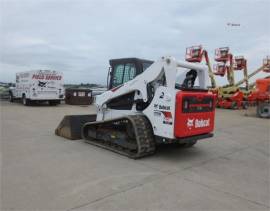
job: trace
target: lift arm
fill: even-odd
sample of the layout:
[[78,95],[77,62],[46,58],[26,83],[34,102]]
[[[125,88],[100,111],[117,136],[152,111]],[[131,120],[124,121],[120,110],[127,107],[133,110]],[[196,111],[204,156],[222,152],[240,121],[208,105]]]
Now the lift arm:
[[[148,84],[154,82],[155,87],[161,86],[165,86],[171,89],[175,89],[177,70],[179,67],[196,70],[199,81],[200,87],[202,89],[206,89],[207,87],[206,83],[205,83],[207,75],[207,71],[205,66],[200,64],[195,64],[187,62],[176,61],[173,57],[162,57],[161,59],[153,63],[147,70],[139,75],[133,79],[119,86],[100,95],[96,99],[96,104],[99,109],[106,109],[106,103],[115,98],[132,92],[136,92],[136,99],[142,100],[144,102],[149,102],[149,88]],[[164,85],[162,84],[162,80],[165,76],[166,84]]]
[[212,88],[216,88],[216,82],[214,77],[214,73],[213,73],[210,61],[208,54],[208,52],[204,49],[203,49],[202,45],[197,45],[199,46],[193,46],[186,48],[186,55],[185,57],[186,61],[194,63],[201,63],[203,58],[205,58],[206,64],[208,67],[208,73],[211,83]]
[[[248,74],[247,67],[245,67],[243,71],[244,71],[244,80],[246,84],[246,90],[250,89],[249,88]],[[237,86],[237,85],[236,84],[236,86]],[[238,84],[238,86],[239,86],[239,85]]]
[[234,86],[235,85],[234,74],[233,62],[233,58],[232,54],[229,54],[229,60],[230,64],[229,65],[229,69],[227,73],[227,79],[229,83],[230,86]]
[[212,87],[215,88],[216,88],[216,83],[213,71],[212,70],[211,64],[208,56],[208,53],[205,49],[203,52],[206,62],[206,63],[208,67],[208,72],[211,82]]
[[[234,66],[234,70],[241,70],[243,71],[243,75],[244,75],[242,82],[246,84],[245,85],[246,90],[250,89],[249,88],[248,76],[247,65],[247,60],[242,56],[236,56],[234,60],[235,61]],[[236,87],[240,86],[236,84],[235,84]]]
[[245,78],[237,82],[235,85],[238,86],[242,85],[245,81],[249,79],[258,73],[262,71],[264,71],[264,70],[267,65],[264,65],[262,66],[250,74],[246,76],[246,80]]

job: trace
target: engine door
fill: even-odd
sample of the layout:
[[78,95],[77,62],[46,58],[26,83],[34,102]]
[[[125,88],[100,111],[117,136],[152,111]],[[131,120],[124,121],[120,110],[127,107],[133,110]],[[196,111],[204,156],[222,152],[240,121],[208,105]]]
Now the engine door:
[[194,91],[179,91],[176,95],[175,119],[174,133],[176,138],[179,138],[210,133],[213,131],[214,127],[215,105],[215,98],[213,94],[208,92]]

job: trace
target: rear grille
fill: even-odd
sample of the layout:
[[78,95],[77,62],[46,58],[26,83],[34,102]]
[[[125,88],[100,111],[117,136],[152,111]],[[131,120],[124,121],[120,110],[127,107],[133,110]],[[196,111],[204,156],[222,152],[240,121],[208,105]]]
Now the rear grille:
[[193,113],[204,112],[208,112],[213,111],[214,105],[214,101],[212,97],[207,97],[199,98],[195,96],[185,96],[184,98],[183,96],[182,107],[182,112],[185,113]]

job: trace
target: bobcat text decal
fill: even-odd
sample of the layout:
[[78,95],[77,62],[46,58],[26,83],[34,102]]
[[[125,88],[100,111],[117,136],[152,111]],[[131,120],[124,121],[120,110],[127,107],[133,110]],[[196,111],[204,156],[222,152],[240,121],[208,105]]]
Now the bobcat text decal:
[[187,122],[187,127],[190,129],[192,129],[192,127],[199,128],[206,127],[210,126],[210,119],[189,119],[188,117]]

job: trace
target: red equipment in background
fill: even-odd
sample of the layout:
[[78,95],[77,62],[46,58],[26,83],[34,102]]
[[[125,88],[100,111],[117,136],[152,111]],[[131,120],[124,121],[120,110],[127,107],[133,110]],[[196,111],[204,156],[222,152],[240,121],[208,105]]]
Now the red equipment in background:
[[270,73],[270,56],[268,56],[264,59],[263,60],[263,65],[265,66],[263,71],[269,73]]
[[206,64],[208,67],[208,72],[211,82],[211,84],[212,88],[216,88],[216,83],[213,72],[211,66],[210,61],[208,56],[208,52],[204,49],[203,49],[202,45],[197,45],[199,46],[193,46],[186,48],[186,51],[185,60],[189,62],[197,63],[201,63],[204,57],[205,59]]
[[[270,118],[270,78],[269,76],[263,79],[257,79],[256,82],[256,89],[252,91],[248,97],[248,99],[249,105],[254,105],[257,107],[256,112],[257,116],[259,117],[266,118]],[[255,72],[255,73],[259,72],[262,69],[263,72],[270,73],[270,56],[268,56],[264,59],[263,60],[263,66],[256,71]]]
[[225,62],[225,63],[231,59],[232,57],[232,56],[229,52],[229,47],[223,47],[215,49],[215,61],[220,62]]
[[217,107],[229,109],[228,108],[238,109],[242,108],[246,108],[246,103],[242,100],[244,99],[244,95],[242,91],[240,91],[239,87],[235,86],[234,81],[234,70],[242,70],[244,67],[246,70],[246,60],[242,57],[236,57],[235,62],[235,64],[233,60],[233,56],[229,51],[231,50],[227,47],[223,47],[215,50],[215,59],[218,63],[214,65],[214,74],[223,77],[226,73],[227,75],[227,79],[229,83],[227,86],[221,87],[220,87],[218,92]]
[[[248,89],[249,91],[248,75],[247,64],[247,60],[242,56],[236,56],[234,59],[234,64],[233,66],[234,70],[239,70],[243,71],[244,75],[243,81],[245,82],[245,90],[246,90],[245,92],[247,93]],[[238,86],[236,83],[235,86]],[[246,94],[244,94],[246,95],[248,94]]]
[[230,97],[223,99],[219,99],[218,97],[217,107],[223,108],[226,109],[236,109],[245,108],[246,110],[247,105],[243,100],[244,96],[243,92],[242,92],[238,90],[233,94],[230,95]]
[[264,79],[257,79],[256,82],[256,88],[249,96],[249,100],[250,102],[258,100],[261,101],[270,100],[270,78],[266,78]]
[[[248,77],[243,77],[245,78],[241,80],[236,83],[235,82],[235,86],[239,86],[252,77],[261,72],[263,72],[270,73],[270,56],[267,56],[267,57],[263,59],[263,63],[262,66],[257,69],[251,73],[246,76]],[[254,83],[252,83],[248,85],[248,90],[250,90],[253,86],[254,85],[256,84]],[[246,67],[243,66],[241,67],[245,69],[246,68],[247,70],[247,65],[246,63]],[[241,62],[242,64],[244,63],[242,62]],[[246,61],[244,62],[247,63]],[[238,67],[239,69],[239,66]]]
[[215,76],[216,75],[224,77],[223,76],[227,73],[225,72],[229,71],[229,66],[225,65],[227,64],[222,63],[218,63],[213,66]]
[[[248,103],[248,96],[250,92],[249,84],[248,83],[248,79],[257,73],[261,71],[270,72],[270,56],[266,57],[263,61],[263,66],[254,72],[248,75],[247,68],[247,60],[242,56],[237,56],[233,58],[233,56],[230,52],[229,47],[224,47],[215,49],[215,59],[218,63],[214,64],[212,72],[207,50],[203,49],[202,44],[197,46],[193,46],[186,48],[186,54],[185,58],[187,62],[201,63],[204,58],[209,70],[209,75],[213,89],[208,89],[212,92],[217,95],[217,107],[226,108],[231,108],[235,109],[246,108]],[[229,84],[226,86],[217,88],[214,76],[215,75],[223,77],[227,74]],[[234,82],[234,71],[239,71],[242,70],[244,74],[244,78],[236,84]],[[246,90],[241,90],[238,86],[243,83],[245,83]]]
[[234,70],[242,70],[246,68],[247,66],[247,60],[242,56],[236,56],[234,59],[235,63],[234,64]]
[[233,64],[233,56],[229,51],[229,47],[221,47],[223,48],[219,48],[215,49],[215,61],[220,62],[213,68],[216,68],[214,72],[215,75],[224,76],[227,72],[227,79],[229,83],[229,86],[233,86],[234,84]]
[[196,62],[200,63],[201,62],[204,55],[204,51],[201,45],[197,46],[193,46],[186,48],[186,55],[185,57],[186,61],[191,62]]
[[260,117],[266,118],[270,118],[270,78],[266,78],[264,79],[257,79],[256,82],[256,88],[248,97],[248,99],[249,103],[257,106],[257,116]]

